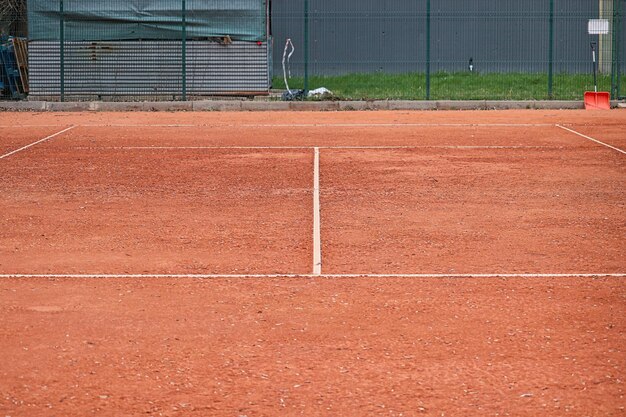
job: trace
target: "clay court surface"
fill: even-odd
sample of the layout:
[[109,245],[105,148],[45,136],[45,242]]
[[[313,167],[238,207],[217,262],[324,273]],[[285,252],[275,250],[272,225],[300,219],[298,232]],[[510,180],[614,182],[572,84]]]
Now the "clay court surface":
[[277,416],[379,416],[450,415],[624,416],[626,408],[626,110],[605,112],[568,111],[260,113],[0,113],[0,416],[154,415]]

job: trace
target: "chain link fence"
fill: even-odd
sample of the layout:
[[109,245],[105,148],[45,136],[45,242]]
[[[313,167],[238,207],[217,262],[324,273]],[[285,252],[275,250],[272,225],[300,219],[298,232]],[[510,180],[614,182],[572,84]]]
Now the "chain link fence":
[[[242,96],[265,95],[288,88],[310,90],[325,86],[339,99],[410,99],[415,100],[470,99],[511,100],[565,99],[581,100],[584,91],[593,89],[591,42],[598,52],[598,88],[616,99],[624,96],[626,41],[623,18],[626,0],[321,0],[224,0],[207,2],[203,0],[112,0],[105,2],[82,0],[0,0],[0,35],[7,51],[11,52],[12,38],[26,39],[28,47],[27,67],[3,58],[1,83],[6,97],[57,100],[186,100],[210,96]],[[587,32],[589,19],[599,19],[608,25],[606,34],[591,35]],[[285,65],[288,74],[283,74],[283,54],[288,38],[296,50]],[[22,80],[30,89],[7,95],[10,86]]]
[[[282,43],[289,37],[297,47],[291,61],[291,86],[308,89],[325,86],[343,98],[396,99],[571,99],[580,100],[584,90],[593,90],[591,42],[599,49],[599,89],[611,92],[614,99],[621,97],[625,75],[622,63],[626,41],[623,25],[624,0],[475,0],[471,1],[449,0],[384,1],[366,0],[336,2],[332,0],[305,0],[301,1],[274,1],[272,17],[273,34],[275,38],[274,73],[281,74]],[[602,35],[588,35],[589,19],[606,19],[609,33]],[[274,86],[285,86],[280,76],[274,79]]]

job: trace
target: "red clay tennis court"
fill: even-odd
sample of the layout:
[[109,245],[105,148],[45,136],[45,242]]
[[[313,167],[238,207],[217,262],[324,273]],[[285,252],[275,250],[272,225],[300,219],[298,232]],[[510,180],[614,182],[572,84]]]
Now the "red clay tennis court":
[[4,361],[0,368],[0,412],[6,415],[293,415],[624,415],[625,400],[626,228],[626,112],[589,113],[577,111],[456,112],[230,113],[0,113],[0,280]]

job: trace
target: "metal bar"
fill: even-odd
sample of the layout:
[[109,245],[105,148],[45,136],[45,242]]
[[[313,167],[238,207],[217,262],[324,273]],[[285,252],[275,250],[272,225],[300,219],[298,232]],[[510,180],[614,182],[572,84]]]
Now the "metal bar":
[[187,100],[187,36],[186,29],[187,31],[186,18],[186,0],[182,0],[182,64],[182,100],[185,101]]
[[59,0],[60,22],[59,32],[60,40],[60,100],[62,103],[65,99],[65,47],[64,42],[65,38],[64,23],[64,0]]
[[596,43],[595,42],[591,42],[591,46],[593,61],[593,72],[594,88],[594,92],[598,93],[597,82],[597,67],[596,52],[595,47]]
[[309,87],[309,0],[304,0],[304,90],[305,96],[308,95]]
[[616,75],[619,76],[616,72],[616,58],[617,52],[616,48],[617,42],[616,38],[617,28],[616,23],[617,9],[616,11],[617,1],[613,0],[612,15],[611,23],[612,27],[611,36],[611,90],[611,99],[616,99],[617,97]]
[[621,46],[622,15],[623,11],[622,8],[623,2],[620,0],[616,0],[616,4],[614,8],[614,21],[615,41],[615,47],[616,51],[615,58],[616,87],[616,92],[615,99],[622,99],[621,88],[621,51],[622,53]]
[[548,99],[554,99],[553,88],[553,72],[554,50],[554,0],[550,0],[549,23],[549,40],[548,55],[549,53],[548,62]]
[[430,100],[431,80],[431,73],[430,75],[431,67],[431,17],[431,0],[427,0],[426,11],[426,100]]

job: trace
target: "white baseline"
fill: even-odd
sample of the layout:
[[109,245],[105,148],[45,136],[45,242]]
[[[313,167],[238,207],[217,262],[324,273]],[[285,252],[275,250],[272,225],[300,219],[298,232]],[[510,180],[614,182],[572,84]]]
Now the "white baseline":
[[626,278],[626,273],[482,273],[430,274],[426,273],[420,274],[320,274],[289,274],[284,274],[0,274],[0,279],[15,278],[68,278],[91,279],[103,279],[148,278],[179,279],[183,278],[198,279],[260,279],[283,278],[413,278],[417,279],[438,278],[456,278],[460,279],[469,278],[605,278],[609,277],[616,278]]

